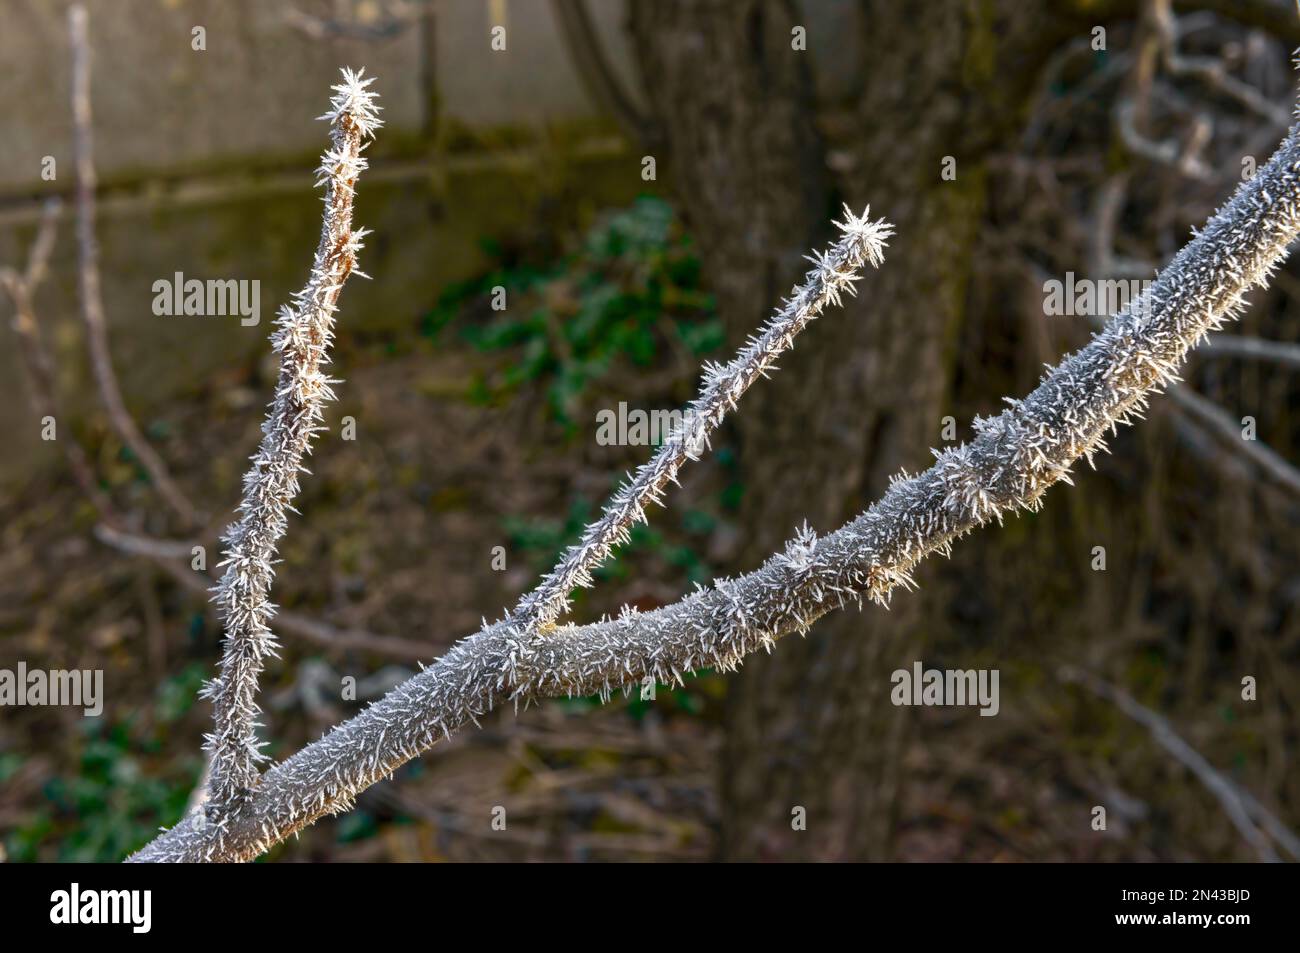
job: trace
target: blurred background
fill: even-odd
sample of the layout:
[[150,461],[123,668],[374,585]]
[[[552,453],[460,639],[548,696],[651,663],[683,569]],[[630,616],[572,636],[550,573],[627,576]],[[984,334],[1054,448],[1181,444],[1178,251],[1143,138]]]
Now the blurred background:
[[[1270,153],[1289,123],[1300,18],[1290,0],[985,0],[294,0],[119,0],[86,4],[104,333],[123,407],[115,412],[79,293],[68,5],[52,0],[0,0],[0,265],[12,270],[0,318],[0,668],[103,669],[104,714],[54,707],[0,708],[0,845],[7,861],[118,860],[180,817],[199,780],[210,707],[194,694],[214,670],[221,636],[190,546],[219,562],[214,531],[228,522],[277,372],[266,339],[276,307],[304,282],[321,221],[312,173],[326,138],[320,116],[342,64],[375,74],[386,117],[358,191],[356,221],[374,230],[343,298],[333,370],[342,379],[284,545],[275,588],[282,652],[262,682],[269,753],[283,758],[517,601],[650,449],[597,443],[600,410],[678,408],[694,394],[701,361],[726,359],[798,279],[844,201],[897,224],[885,266],[862,281],[860,297],[810,327],[774,379],[754,388],[713,449],[577,603],[575,618],[672,602],[695,583],[753,568],[804,522],[826,533],[871,503],[902,467],[913,471],[1088,338],[1089,317],[1048,314],[1047,281],[1147,279]],[[1242,340],[1196,352],[1179,387],[1035,513],[961,541],[950,561],[930,561],[888,610],[837,613],[726,678],[707,672],[654,698],[555,701],[457,736],[271,854],[276,860],[929,860],[1096,861],[1293,859],[1300,819],[1300,590],[1298,361],[1300,266],[1289,263],[1229,332]],[[925,666],[1000,671],[1001,712],[892,706],[890,673]],[[260,281],[261,321],[154,314],[154,281],[187,278]],[[122,434],[125,412],[159,460],[153,468]],[[49,254],[44,276],[22,273],[43,234]],[[41,439],[51,406],[58,439]]]

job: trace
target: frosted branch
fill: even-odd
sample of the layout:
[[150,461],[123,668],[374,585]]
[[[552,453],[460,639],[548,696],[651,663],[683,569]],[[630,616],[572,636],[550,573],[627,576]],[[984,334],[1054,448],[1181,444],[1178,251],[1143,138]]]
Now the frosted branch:
[[257,763],[264,759],[256,733],[259,708],[255,700],[258,681],[267,654],[275,654],[276,642],[268,625],[275,610],[268,597],[273,578],[277,544],[287,527],[286,513],[299,489],[299,475],[315,434],[321,431],[324,404],[333,398],[332,381],[324,374],[340,290],[354,269],[364,230],[352,230],[354,184],[367,164],[361,153],[379,123],[375,94],[366,88],[374,81],[345,69],[328,113],[321,118],[331,122],[331,147],[323,154],[316,185],[325,185],[325,208],[321,236],[307,285],[280,312],[271,344],[280,355],[280,371],[275,395],[263,427],[263,440],[246,475],[239,519],[225,533],[224,571],[215,595],[227,633],[219,673],[203,690],[214,703],[214,730],[205,740],[212,757],[211,795],[215,807],[226,808],[242,799],[257,780]]
[[196,811],[131,858],[140,861],[248,860],[326,814],[347,810],[358,794],[443,738],[501,704],[627,690],[647,679],[674,682],[703,667],[731,671],[750,653],[791,632],[803,632],[826,612],[868,599],[885,603],[896,586],[912,587],[911,572],[926,555],[948,552],[953,541],[992,520],[1040,506],[1047,487],[1069,478],[1072,465],[1105,449],[1104,434],[1140,414],[1150,397],[1170,383],[1191,348],[1242,310],[1246,291],[1264,284],[1300,231],[1300,128],[1294,126],[1273,157],[1173,260],[1131,310],[1121,312],[1083,348],[1049,371],[1035,390],[993,419],[977,419],[972,442],[936,453],[936,464],[917,476],[899,475],[876,505],[838,530],[817,540],[805,532],[756,571],[646,614],[627,609],[619,618],[584,626],[562,626],[549,633],[521,632],[504,623],[486,627],[367,709],[267,772],[246,804],[214,824]]
[[535,590],[522,598],[509,621],[521,631],[533,626],[548,628],[568,610],[573,589],[592,585],[592,571],[599,567],[614,548],[627,542],[631,525],[647,521],[646,508],[652,503],[662,503],[662,495],[669,482],[676,483],[679,470],[689,460],[698,459],[714,433],[753,382],[774,369],[781,355],[793,347],[795,337],[829,305],[839,306],[842,293],[856,294],[854,286],[865,263],[878,268],[893,228],[883,219],[870,221],[868,207],[860,218],[845,207],[845,221],[837,223],[843,235],[829,250],[809,257],[813,267],[757,334],[751,337],[733,360],[726,365],[706,364],[699,393],[683,414],[681,423],[668,435],[654,455],[611,497],[599,519],[589,525]]

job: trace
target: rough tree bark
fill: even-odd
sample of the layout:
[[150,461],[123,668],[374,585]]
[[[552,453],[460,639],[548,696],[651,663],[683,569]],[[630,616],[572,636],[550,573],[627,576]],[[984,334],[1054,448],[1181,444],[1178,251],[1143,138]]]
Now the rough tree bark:
[[[832,175],[813,93],[813,54],[792,49],[791,29],[802,22],[797,5],[786,0],[636,0],[630,27],[651,107],[665,135],[673,183],[700,246],[730,337],[741,338],[800,273],[799,259],[837,199],[889,211],[899,233],[870,310],[850,303],[844,316],[821,327],[790,356],[786,372],[761,391],[736,423],[745,485],[746,566],[779,544],[803,520],[826,530],[881,492],[898,468],[924,469],[937,445],[972,251],[984,208],[986,152],[1017,125],[1042,62],[1060,36],[1086,29],[1063,4],[930,0],[926,3],[864,2],[860,11],[863,85]],[[889,857],[909,718],[888,703],[889,673],[922,657],[926,641],[941,638],[943,601],[929,584],[930,599],[902,601],[887,615],[840,614],[819,623],[816,637],[786,643],[777,657],[755,659],[729,682],[726,736],[720,772],[722,853],[726,858],[881,859]],[[957,160],[955,181],[939,176],[945,155]],[[807,831],[792,831],[793,808],[807,812]]]

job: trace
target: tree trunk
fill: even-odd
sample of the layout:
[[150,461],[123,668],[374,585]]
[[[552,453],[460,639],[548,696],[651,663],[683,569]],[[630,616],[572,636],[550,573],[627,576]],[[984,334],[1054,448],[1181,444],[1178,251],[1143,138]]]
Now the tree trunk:
[[[898,226],[884,266],[861,282],[861,295],[808,330],[774,379],[751,392],[735,422],[745,483],[746,566],[779,547],[805,518],[815,530],[829,531],[877,497],[900,467],[924,469],[939,438],[973,247],[982,217],[986,177],[982,157],[1017,121],[1043,55],[1046,11],[1023,1],[976,5],[960,0],[865,3],[858,57],[867,70],[848,134],[835,143],[840,183],[829,173],[827,143],[818,130],[809,53],[792,49],[792,28],[801,23],[796,5],[780,0],[638,0],[632,4],[632,34],[652,109],[662,128],[683,213],[692,227],[732,343],[751,332],[807,267],[800,257],[829,238],[827,223],[842,196],[857,212],[867,203]],[[890,612],[833,613],[806,639],[783,643],[771,656],[751,660],[729,684],[727,727],[720,776],[723,856],[729,859],[880,859],[890,856],[910,713],[889,704],[890,672],[910,666],[942,623],[942,596],[929,580],[926,599],[900,599]],[[956,179],[940,177],[945,155],[956,159]]]

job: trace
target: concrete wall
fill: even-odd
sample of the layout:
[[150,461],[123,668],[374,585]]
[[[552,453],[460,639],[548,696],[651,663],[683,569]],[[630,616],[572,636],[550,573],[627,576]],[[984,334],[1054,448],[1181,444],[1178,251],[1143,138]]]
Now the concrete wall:
[[[383,40],[315,39],[295,26],[294,11],[328,15],[336,8],[333,0],[89,0],[90,30],[95,81],[93,99],[98,134],[97,165],[104,180],[192,168],[211,170],[319,147],[322,97],[341,65],[364,66],[379,79],[388,123],[403,134],[418,134],[427,122],[435,94],[444,116],[475,126],[542,123],[590,116],[593,108],[569,62],[546,0],[493,3],[482,0],[438,0],[432,30],[418,22]],[[5,136],[0,137],[0,195],[37,183],[42,156],[68,159],[71,140],[66,3],[49,0],[3,0],[0,6],[0,89],[5,89]],[[612,61],[626,74],[629,69],[620,2],[590,4]],[[386,5],[378,0],[356,0],[343,6],[372,16],[354,21],[363,28],[383,23]],[[489,44],[493,14],[503,9],[508,51],[494,53]],[[192,50],[193,27],[205,28],[206,51]]]
[[[547,0],[432,0],[434,15],[378,38],[311,37],[294,17],[352,15],[355,26],[383,34],[391,0],[89,0],[96,166],[100,177],[99,240],[112,347],[128,403],[146,426],[171,402],[261,352],[276,308],[303,281],[319,224],[319,203],[311,175],[326,129],[318,122],[340,65],[364,66],[378,81],[388,124],[375,147],[358,205],[358,221],[375,230],[362,264],[376,281],[351,283],[344,298],[347,328],[381,328],[418,322],[446,284],[481,268],[480,240],[536,221],[539,208],[562,192],[589,209],[626,201],[641,189],[639,156],[595,110],[570,62]],[[0,0],[0,263],[20,264],[34,230],[41,195],[59,192],[67,201],[50,278],[36,299],[46,335],[59,360],[62,390],[73,418],[88,406],[92,391],[76,309],[67,3],[56,0]],[[55,456],[27,407],[5,302],[0,304],[0,440],[11,452],[0,455],[0,484],[30,475]],[[165,318],[152,313],[153,282],[179,271],[187,277],[260,280],[262,325],[242,328],[236,318]],[[848,0],[828,0],[808,5],[810,54],[832,70],[818,77],[826,89],[853,82],[837,64],[852,58],[825,55],[849,35]],[[588,0],[609,58],[626,82],[635,87],[621,0]],[[492,50],[490,29],[499,22],[506,27],[507,51]],[[46,155],[57,163],[54,182],[40,178]],[[205,50],[194,50],[194,27],[203,26]]]

